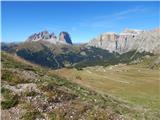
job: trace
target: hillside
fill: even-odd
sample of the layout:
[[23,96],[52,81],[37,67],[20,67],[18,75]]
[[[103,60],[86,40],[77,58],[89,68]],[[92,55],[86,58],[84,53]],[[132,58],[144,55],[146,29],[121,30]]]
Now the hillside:
[[33,63],[38,64],[42,66],[51,68],[56,69],[64,67],[71,67],[69,68],[75,67],[78,69],[89,66],[94,66],[98,65],[107,66],[112,64],[125,63],[123,62],[128,63],[138,58],[140,58],[146,55],[152,55],[151,53],[143,52],[130,51],[126,53],[122,54],[121,54],[114,52],[112,53],[107,50],[101,49],[102,48],[91,47],[84,45],[74,45],[56,44],[51,44],[47,42],[42,41],[38,41],[36,42],[26,42],[18,44],[2,44],[2,50],[6,51],[10,53],[15,54],[26,60],[30,61]]
[[99,94],[93,91],[81,86],[71,82],[54,74],[52,70],[47,69],[36,66],[25,61],[15,56],[14,57],[8,53],[2,52],[2,80],[1,82],[2,86],[1,90],[2,96],[1,100],[2,110],[2,120],[10,120],[17,119],[32,120],[37,118],[40,119],[55,119],[57,120],[62,119],[71,120],[71,119],[75,120],[80,119],[84,120],[89,119],[99,119],[108,120],[106,119],[117,120],[128,119],[136,117],[136,114],[139,114],[137,110],[134,109],[125,102],[121,102],[113,98],[103,94]]
[[46,119],[57,119],[55,120],[64,119],[68,120],[73,119],[73,120],[82,119],[93,119],[91,118],[98,119],[117,119],[121,120],[121,119],[125,118],[125,115],[120,115],[118,111],[116,113],[113,106],[119,105],[118,109],[126,111],[126,108],[129,113],[129,109],[122,106],[126,103],[120,103],[119,102],[107,96],[99,94],[93,91],[91,91],[74,83],[68,81],[53,74],[46,69],[26,63],[26,62],[4,52],[2,52],[2,80],[1,82],[2,86],[1,90],[2,96],[1,100],[2,110],[2,120],[25,119],[23,120]]

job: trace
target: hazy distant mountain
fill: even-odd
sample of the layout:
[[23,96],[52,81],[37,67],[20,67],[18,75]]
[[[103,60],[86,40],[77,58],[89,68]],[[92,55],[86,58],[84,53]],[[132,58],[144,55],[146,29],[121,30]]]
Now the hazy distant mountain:
[[93,46],[104,49],[109,50],[111,52],[116,51],[114,52],[124,53],[132,50],[136,50],[140,52],[144,51],[154,53],[158,53],[160,50],[160,29],[151,30],[151,31],[134,30],[130,29],[127,29],[122,32],[123,33],[118,34],[113,32],[110,32],[104,33],[90,41],[89,40],[88,46]]

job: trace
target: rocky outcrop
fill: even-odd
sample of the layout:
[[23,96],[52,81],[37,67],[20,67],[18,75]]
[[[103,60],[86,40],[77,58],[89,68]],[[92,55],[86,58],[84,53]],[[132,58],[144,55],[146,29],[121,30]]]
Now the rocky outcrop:
[[116,46],[115,42],[116,43],[118,36],[116,33],[110,32],[106,32],[108,33],[104,33],[99,36],[96,38],[95,38],[88,43],[89,46],[92,46],[108,50],[112,52],[113,51],[115,51]]
[[68,42],[66,43],[72,44],[72,43],[69,33],[63,31],[63,33],[62,31],[59,35],[59,41],[64,42]]
[[45,41],[56,44],[58,43],[67,44],[72,44],[72,43],[69,33],[65,32],[62,32],[60,33],[58,38],[56,37],[54,33],[50,33],[47,31],[41,31],[43,32],[36,33],[28,37],[29,38],[25,41],[29,42],[44,41]]
[[101,34],[101,35],[96,38],[92,40],[88,43],[88,46],[93,46],[108,50],[111,52],[115,51],[121,53],[127,52],[132,50],[136,50],[140,52],[144,51],[154,53],[158,53],[156,52],[160,51],[160,29],[153,30],[149,31],[135,30],[127,29],[120,33],[121,34],[113,33],[109,32]]
[[108,50],[111,52],[116,51],[120,52],[125,51],[125,50],[127,47],[127,43],[128,39],[133,38],[142,32],[143,31],[135,30],[126,29],[125,31],[119,34],[112,32],[107,32],[102,34],[96,38],[95,38],[88,43],[89,46],[93,46]]
[[142,52],[144,51],[156,54],[160,54],[160,29],[156,29],[152,30],[143,32],[140,34],[136,36],[135,37],[128,40],[128,51],[134,49],[138,51],[138,52]]

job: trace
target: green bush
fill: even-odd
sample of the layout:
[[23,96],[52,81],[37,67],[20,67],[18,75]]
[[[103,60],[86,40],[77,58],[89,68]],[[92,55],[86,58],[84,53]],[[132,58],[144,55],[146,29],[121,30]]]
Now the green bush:
[[5,100],[1,101],[1,105],[2,109],[8,109],[17,105],[19,101],[18,100],[18,95],[13,95],[13,94],[10,90],[3,87],[1,89],[1,93],[4,98],[4,99]]
[[41,113],[38,111],[34,109],[35,110],[28,111],[22,116],[23,120],[34,120],[38,117],[41,117]]
[[1,93],[3,96],[3,97],[7,99],[11,97],[12,95],[11,91],[10,90],[3,87],[1,89]]
[[1,79],[4,80],[8,81],[12,81],[13,77],[11,72],[7,71],[2,71],[2,75]]
[[40,112],[34,107],[30,104],[25,104],[24,107],[25,110],[26,108],[26,112],[22,115],[21,119],[24,120],[35,120],[37,118],[43,118],[42,114],[40,113],[42,112]]
[[11,85],[15,85],[21,83],[28,83],[27,79],[26,81],[25,78],[22,78],[24,77],[20,75],[20,74],[12,72],[8,70],[2,70],[2,78],[1,76],[2,81],[6,81]]
[[56,120],[56,114],[54,112],[50,112],[52,113],[49,113],[49,116],[50,120]]
[[13,96],[9,98],[8,99],[1,102],[2,109],[8,109],[17,105],[18,103],[18,96],[16,95],[14,96]]
[[38,93],[34,91],[30,91],[32,92],[26,92],[24,93],[26,97],[27,96],[36,96]]

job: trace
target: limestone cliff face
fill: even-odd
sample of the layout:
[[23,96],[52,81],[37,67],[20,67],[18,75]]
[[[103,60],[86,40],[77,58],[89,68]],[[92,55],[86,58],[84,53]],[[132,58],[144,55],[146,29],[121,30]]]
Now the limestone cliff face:
[[154,53],[158,53],[159,50],[160,52],[160,29],[153,30],[149,31],[145,31],[137,30],[126,29],[121,33],[119,34],[111,32],[104,33],[90,41],[87,45],[89,46],[93,46],[104,49],[109,50],[111,52],[115,51],[121,53],[127,52],[132,50],[136,50],[141,52],[144,51]]
[[[153,53],[158,54],[160,54],[160,29],[153,29],[155,30],[146,31],[136,36],[134,37],[136,38],[129,39],[128,48],[128,50],[136,49],[136,50],[141,52],[144,51]],[[133,42],[132,44],[130,43]]]
[[43,32],[36,33],[28,37],[29,38],[25,41],[29,42],[44,41],[45,41],[55,44],[72,44],[71,37],[70,39],[69,33],[65,32],[61,32],[59,35],[59,37],[56,37],[54,33],[50,33],[47,31],[41,31]]
[[114,52],[116,47],[117,47],[115,43],[116,43],[118,36],[116,33],[106,32],[108,33],[104,33],[99,36],[96,38],[92,40],[88,43],[89,46],[93,46],[108,50],[112,52],[113,50]]

